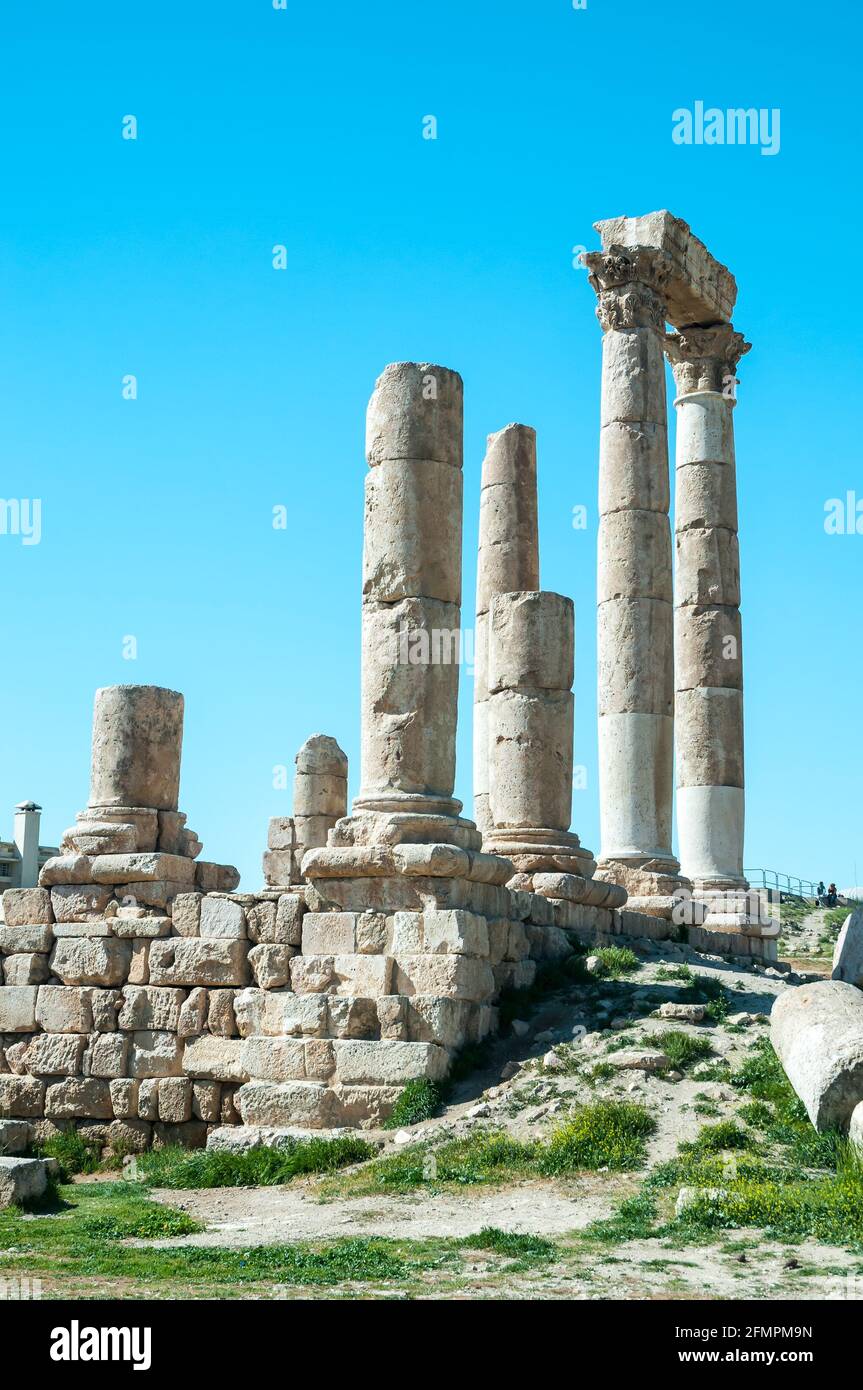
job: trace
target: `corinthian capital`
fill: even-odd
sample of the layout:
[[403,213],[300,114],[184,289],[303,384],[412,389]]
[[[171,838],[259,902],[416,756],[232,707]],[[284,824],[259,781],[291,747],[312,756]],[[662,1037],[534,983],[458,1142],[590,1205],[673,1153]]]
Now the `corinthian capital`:
[[720,323],[706,327],[689,327],[678,333],[667,333],[665,339],[665,351],[672,368],[679,394],[685,394],[699,390],[723,392],[729,382],[734,380],[737,366],[741,357],[751,349],[751,344],[729,323]]
[[598,298],[597,315],[603,330],[651,327],[662,333],[666,320],[665,289],[671,270],[671,261],[663,251],[645,247],[626,248],[619,246],[611,246],[605,250],[583,254],[582,260],[588,269],[590,282]]

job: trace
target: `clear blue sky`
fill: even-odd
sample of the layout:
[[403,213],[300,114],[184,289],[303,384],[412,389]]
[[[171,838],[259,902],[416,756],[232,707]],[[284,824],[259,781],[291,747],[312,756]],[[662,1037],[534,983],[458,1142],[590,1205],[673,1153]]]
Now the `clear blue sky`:
[[[585,272],[572,268],[572,246],[596,246],[595,219],[665,207],[685,218],[739,279],[737,324],[755,346],[741,366],[737,423],[746,680],[747,862],[848,882],[861,879],[861,536],[824,534],[824,502],[854,489],[863,501],[859,408],[863,352],[854,290],[860,213],[859,9],[850,5],[731,2],[713,9],[643,0],[592,0],[579,12],[566,0],[288,0],[285,12],[265,0],[71,5],[6,3],[0,23],[0,448],[3,497],[42,499],[42,543],[0,535],[3,608],[1,833],[10,834],[13,803],[31,795],[44,805],[44,838],[54,840],[86,802],[91,704],[96,686],[122,681],[165,683],[187,696],[182,804],[211,857],[237,863],[246,887],[258,887],[268,816],[290,811],[290,792],[273,790],[272,774],[313,730],[335,734],[351,758],[351,793],[356,792],[364,409],[376,375],[392,359],[432,360],[460,370],[466,391],[465,617],[473,610],[479,472],[486,434],[513,419],[535,425],[539,436],[542,585],[573,596],[577,615],[577,761],[588,767],[588,789],[574,793],[573,827],[597,849],[594,604],[600,333]],[[672,143],[672,111],[696,103],[781,109],[781,151]],[[457,791],[470,807],[470,679],[463,680]],[[588,504],[588,530],[572,530],[572,507]],[[288,270],[271,268],[273,244],[288,246]],[[272,530],[272,506],[288,506],[288,529]],[[138,141],[121,139],[121,119],[137,116]],[[138,376],[138,400],[121,399],[125,374]],[[438,140],[422,139],[422,118],[437,116]],[[123,660],[124,636],[137,637],[138,660]]]

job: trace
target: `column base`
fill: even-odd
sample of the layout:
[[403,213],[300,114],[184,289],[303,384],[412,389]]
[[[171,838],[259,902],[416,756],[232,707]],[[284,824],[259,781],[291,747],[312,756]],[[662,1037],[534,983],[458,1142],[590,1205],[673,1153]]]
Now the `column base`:
[[626,907],[630,911],[670,920],[692,886],[688,880],[680,875],[678,861],[672,856],[657,858],[630,856],[623,857],[603,856],[599,861],[596,872],[596,879],[620,885],[627,893]]

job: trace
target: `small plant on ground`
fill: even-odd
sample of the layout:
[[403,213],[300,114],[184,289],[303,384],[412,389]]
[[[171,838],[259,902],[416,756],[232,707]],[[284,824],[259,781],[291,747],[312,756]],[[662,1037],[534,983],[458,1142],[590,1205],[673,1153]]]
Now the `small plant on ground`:
[[95,1172],[100,1166],[100,1151],[97,1145],[83,1139],[77,1130],[71,1130],[51,1137],[39,1145],[36,1151],[40,1157],[56,1159],[60,1165],[61,1181],[75,1174],[89,1174]]
[[433,1081],[423,1078],[410,1081],[404,1086],[391,1114],[382,1127],[389,1129],[393,1129],[414,1125],[434,1117],[441,1109],[444,1097],[442,1088]]
[[174,1189],[268,1186],[281,1185],[302,1174],[326,1174],[373,1157],[377,1150],[359,1137],[348,1135],[332,1139],[322,1138],[294,1141],[281,1148],[256,1147],[241,1153],[213,1150],[188,1151],[177,1147],[151,1151],[136,1158],[136,1169],[142,1181],[150,1186]]
[[596,976],[606,979],[617,979],[630,974],[639,969],[641,964],[635,954],[630,948],[624,947],[611,946],[597,949],[594,953],[601,963],[601,969],[594,972]]
[[685,1072],[697,1063],[703,1060],[712,1053],[712,1046],[708,1038],[686,1033],[679,1030],[669,1029],[653,1035],[651,1041],[654,1046],[667,1055],[674,1069]]
[[539,1158],[539,1170],[547,1175],[590,1169],[608,1168],[614,1170],[625,1170],[637,1167],[644,1160],[646,1139],[655,1132],[656,1122],[643,1107],[631,1102],[615,1101],[599,1101],[582,1107],[567,1121],[553,1132]]

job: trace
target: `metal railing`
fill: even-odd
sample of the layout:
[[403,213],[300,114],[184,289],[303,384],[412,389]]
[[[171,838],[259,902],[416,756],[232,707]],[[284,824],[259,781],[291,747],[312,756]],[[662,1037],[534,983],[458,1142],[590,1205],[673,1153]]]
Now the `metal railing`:
[[815,899],[817,887],[817,881],[810,880],[768,869],[744,869],[745,876],[752,886],[761,887],[791,894],[803,898]]

